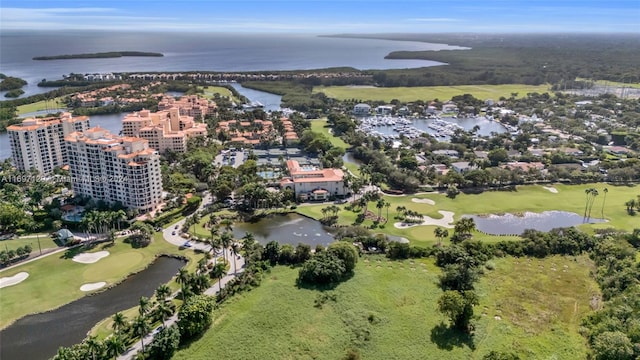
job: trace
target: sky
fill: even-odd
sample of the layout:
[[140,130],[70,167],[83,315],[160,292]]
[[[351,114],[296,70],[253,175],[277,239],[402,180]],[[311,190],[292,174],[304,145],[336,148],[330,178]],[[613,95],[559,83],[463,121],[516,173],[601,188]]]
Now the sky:
[[490,32],[494,33],[553,32],[625,32],[640,33],[640,0],[467,0],[400,0],[396,1],[380,0],[222,0],[117,0],[107,1],[85,0],[0,0],[0,30],[26,29],[41,30],[73,29],[78,30],[111,30],[217,32],[278,32],[323,34],[356,33]]

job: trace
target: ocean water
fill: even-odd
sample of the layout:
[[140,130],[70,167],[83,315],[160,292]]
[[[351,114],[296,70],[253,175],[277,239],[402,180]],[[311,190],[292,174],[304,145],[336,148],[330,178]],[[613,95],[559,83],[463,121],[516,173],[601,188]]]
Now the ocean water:
[[[41,79],[61,79],[62,75],[74,73],[142,72],[149,71],[230,71],[291,70],[316,69],[347,66],[362,69],[412,68],[443,65],[437,62],[422,60],[388,60],[383,58],[390,52],[401,50],[459,50],[465,48],[443,44],[367,39],[350,39],[322,37],[308,34],[247,34],[225,33],[151,33],[88,31],[3,31],[0,35],[0,73],[25,79],[29,84],[22,88],[27,96],[52,90],[36,86]],[[165,57],[129,57],[105,59],[81,59],[37,61],[31,59],[36,56],[44,56],[126,50],[164,53]],[[250,99],[259,101],[270,107],[278,107],[277,100],[264,93],[254,91],[246,94]],[[0,160],[11,156],[7,135],[0,133]],[[111,126],[116,126],[113,118],[96,118],[95,125],[102,121]],[[0,92],[0,100],[4,98],[4,92]]]
[[[411,68],[442,65],[438,62],[422,60],[388,60],[383,58],[390,52],[400,50],[455,50],[464,48],[442,44],[368,39],[350,39],[322,37],[308,34],[247,34],[225,33],[146,33],[90,31],[57,31],[47,32],[25,31],[5,31],[0,34],[0,69],[2,73],[23,78],[30,83],[24,88],[26,95],[47,91],[35,85],[42,79],[60,79],[62,75],[72,73],[168,71],[191,71],[195,70],[228,71],[293,70],[348,66],[360,69]],[[83,59],[36,61],[31,58],[38,56],[116,51],[125,51],[163,52],[164,57],[131,57],[104,59]]]

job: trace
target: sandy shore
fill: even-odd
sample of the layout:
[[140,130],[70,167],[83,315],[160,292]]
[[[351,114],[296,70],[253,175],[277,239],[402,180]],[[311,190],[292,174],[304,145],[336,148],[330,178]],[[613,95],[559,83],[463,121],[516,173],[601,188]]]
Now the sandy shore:
[[412,198],[411,201],[415,203],[422,203],[431,205],[435,205],[435,201],[434,201],[430,199]]
[[441,219],[434,219],[428,216],[423,216],[423,222],[415,224],[399,222],[395,223],[394,226],[399,229],[403,229],[408,228],[415,226],[426,225],[432,225],[439,226],[447,228],[454,228],[453,220],[454,212],[441,210],[437,211],[444,217]]
[[558,193],[558,190],[556,189],[557,188],[544,186],[542,187],[552,193]]
[[21,272],[13,276],[0,278],[0,288],[2,288],[18,284],[23,281],[29,277],[29,274],[26,272]]
[[98,251],[100,252],[90,253],[82,253],[77,255],[73,257],[73,261],[81,263],[88,264],[94,263],[105,257],[109,256],[111,254],[107,251]]
[[97,282],[95,283],[88,283],[81,286],[80,289],[81,291],[86,292],[96,290],[101,288],[105,286],[106,284],[106,282]]

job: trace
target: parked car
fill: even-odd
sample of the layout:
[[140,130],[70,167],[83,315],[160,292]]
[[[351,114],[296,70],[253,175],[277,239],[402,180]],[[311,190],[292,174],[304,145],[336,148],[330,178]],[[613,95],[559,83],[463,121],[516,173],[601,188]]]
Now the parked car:
[[192,245],[190,241],[186,241],[183,245],[183,247],[187,247],[188,248],[192,247]]
[[175,227],[173,228],[178,229],[179,227],[179,225],[175,225]]
[[175,235],[177,233],[174,231],[173,230],[172,235]]

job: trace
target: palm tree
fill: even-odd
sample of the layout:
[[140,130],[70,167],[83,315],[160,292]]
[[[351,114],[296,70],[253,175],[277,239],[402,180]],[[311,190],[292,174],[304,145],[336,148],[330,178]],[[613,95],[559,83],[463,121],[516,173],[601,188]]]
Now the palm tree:
[[149,312],[150,304],[150,299],[144,296],[141,296],[139,300],[139,312],[140,316],[147,316],[145,315]]
[[202,257],[198,262],[197,267],[198,273],[202,273],[206,272],[207,268],[207,263],[208,261],[206,257]]
[[438,240],[438,246],[441,246],[441,241],[442,233],[443,229],[440,227],[436,227],[434,230],[434,235]]
[[240,245],[234,242],[231,246],[231,251],[233,255],[234,270],[234,274],[238,273],[237,272],[236,263],[236,258],[240,251]]
[[220,238],[221,244],[222,242],[223,253],[223,257],[226,261],[227,260],[227,256],[226,251],[227,249],[231,244],[233,240],[233,236],[232,235],[229,231],[225,231]]
[[470,235],[471,233],[475,228],[475,223],[473,219],[474,218],[461,218],[455,225],[455,227],[454,231],[463,235]]
[[384,208],[385,204],[385,200],[381,198],[376,202],[376,207],[378,210],[378,221],[380,220],[381,216],[382,209]]
[[166,319],[172,315],[173,315],[173,311],[171,307],[165,302],[162,302],[157,305],[157,312],[160,316],[163,325],[167,325],[165,323]]
[[589,194],[588,207],[587,220],[590,219],[591,215],[592,208],[595,201],[595,199],[599,194],[597,190],[598,189],[592,188],[591,189],[587,189],[589,190]]
[[389,202],[385,202],[384,206],[386,209],[386,219],[385,223],[389,221],[389,209],[391,206],[391,204]]
[[604,210],[606,199],[607,194],[608,192],[608,188],[605,187],[603,190],[604,196],[601,211],[601,218],[604,218]]
[[115,360],[119,354],[126,350],[124,343],[120,335],[112,335],[105,340],[106,353],[108,357],[113,357]]
[[210,272],[210,277],[217,279],[218,279],[219,285],[221,290],[222,288],[221,278],[225,275],[226,271],[226,265],[223,263],[217,263],[212,269]]
[[142,347],[142,351],[144,354],[145,350],[144,341],[144,337],[149,333],[150,329],[150,327],[145,316],[144,315],[140,315],[135,318],[133,322],[133,329],[136,334],[140,336],[141,343]]
[[119,335],[119,334],[123,328],[127,325],[127,321],[125,315],[120,312],[118,312],[113,315],[112,320],[113,321],[112,326],[113,330]]
[[96,353],[100,353],[102,350],[102,345],[100,341],[98,340],[96,336],[90,336],[85,340],[85,344],[88,352],[90,352],[92,356],[92,359],[95,360],[96,358]]
[[233,221],[230,219],[223,219],[220,223],[221,226],[224,226],[225,230],[229,232],[233,230]]
[[176,278],[176,282],[181,285],[181,291],[183,295],[183,299],[185,299],[187,295],[188,285],[190,277],[190,275],[187,269],[183,267],[179,269],[178,274]]
[[168,285],[164,284],[163,284],[159,286],[158,287],[155,292],[156,298],[159,303],[165,303],[167,299],[171,294],[171,290]]

